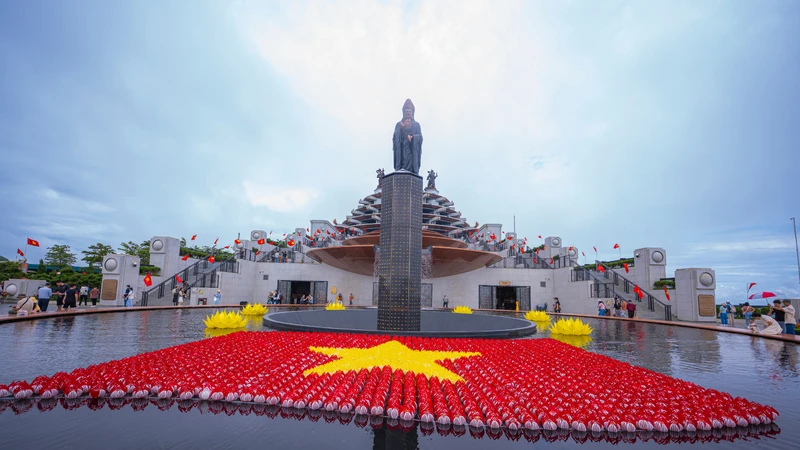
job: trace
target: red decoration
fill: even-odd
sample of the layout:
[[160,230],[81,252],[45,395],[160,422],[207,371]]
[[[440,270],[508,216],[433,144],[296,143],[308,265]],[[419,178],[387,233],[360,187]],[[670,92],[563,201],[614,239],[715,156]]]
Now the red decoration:
[[25,256],[24,252],[20,249],[18,248],[17,252],[20,256],[24,257]]
[[601,264],[597,264],[597,271],[598,271],[602,273],[606,272],[605,271],[605,269]]
[[748,293],[749,291],[752,287],[756,286],[757,283],[753,282],[752,281],[749,285],[747,291],[748,289]]
[[613,249],[619,249],[620,247],[618,243],[615,243],[613,247]]
[[27,245],[36,247],[40,247],[40,245],[38,241],[30,238],[27,238]]
[[593,248],[595,252],[596,254],[597,252],[596,246],[593,246]]
[[295,243],[294,239],[289,239],[287,243],[287,246],[290,247],[294,247]]
[[538,235],[538,238],[541,239],[542,237],[542,235]]
[[145,285],[145,286],[149,287],[152,286],[152,278],[150,273],[149,271],[145,277],[144,277],[143,281]]
[[260,238],[257,242],[258,245],[263,245],[267,242],[266,241],[263,237],[261,240]]
[[490,240],[494,240],[496,239],[496,235],[493,233],[489,236],[490,238]]
[[219,238],[216,238],[213,245],[217,245],[217,244],[219,240]]
[[208,258],[208,262],[213,264],[214,262],[215,264],[215,257],[216,256],[212,255]]
[[225,247],[224,245],[224,249],[229,249],[230,247],[230,245],[226,245]]
[[[449,425],[468,426],[476,433],[495,435],[526,429],[525,436],[571,429],[583,433],[654,431],[663,434],[703,431],[772,423],[780,416],[774,408],[658,373],[550,339],[466,339],[380,336],[327,333],[239,332],[215,338],[201,340],[47,376],[36,377],[32,382],[16,381],[0,388],[20,400],[37,395],[47,399],[62,394],[68,402],[88,391],[90,398],[103,397],[135,402],[186,400],[189,405],[198,400],[211,401],[210,411],[265,411],[267,405],[285,407],[284,411],[325,411],[362,416],[421,421],[420,429],[430,429],[434,422],[449,430]],[[453,351],[465,352],[433,361],[419,374],[404,369],[404,363],[428,352]],[[382,365],[381,345],[411,357],[399,358],[401,368]],[[347,360],[352,370],[324,369],[325,365]],[[310,349],[321,347],[337,352],[351,350],[347,355],[331,356]],[[377,359],[361,358],[353,349],[372,353]],[[615,386],[636,386],[636,389],[619,389]],[[606,386],[605,380],[614,380],[614,386]],[[427,374],[435,369],[441,377]]]
[[509,235],[507,238],[508,241],[512,241],[513,240],[513,236]]
[[241,244],[241,240],[239,240],[238,238],[234,240],[234,242],[236,245],[240,245]]
[[183,281],[179,275],[176,275],[175,278],[176,283],[181,284],[183,283]]
[[623,266],[626,273],[629,273],[629,267],[627,263],[623,263]]
[[583,251],[581,252],[582,256],[586,257],[584,256],[586,256],[584,252]]
[[667,300],[669,301],[671,300],[670,295],[668,291],[666,286],[664,286],[663,289]]
[[185,255],[181,258],[183,261],[187,261],[191,255],[187,254]]
[[190,240],[192,241],[196,240],[197,236],[196,234],[192,236]]

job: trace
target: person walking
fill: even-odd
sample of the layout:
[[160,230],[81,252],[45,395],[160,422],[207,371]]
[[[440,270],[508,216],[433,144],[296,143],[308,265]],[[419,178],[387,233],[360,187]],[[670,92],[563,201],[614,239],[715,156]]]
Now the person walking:
[[46,281],[45,285],[38,289],[37,298],[38,304],[42,312],[46,312],[49,304],[50,298],[53,294],[52,290],[50,287],[50,283]]
[[218,289],[214,295],[214,305],[217,306],[218,306],[221,300],[221,291]]
[[353,304],[354,297],[353,293],[350,293],[349,298],[349,305],[352,306]]
[[554,301],[553,312],[556,313],[561,313],[561,306],[558,297],[554,297]]
[[64,300],[66,293],[69,288],[63,281],[57,279],[56,286],[56,290],[57,300],[56,298],[57,311],[62,311],[63,309]]
[[728,318],[727,307],[724,303],[719,306],[719,314],[720,322],[721,326],[728,326]]
[[769,315],[773,317],[782,330],[781,333],[785,332],[785,313],[782,308],[780,300],[773,300],[773,306],[770,307]]
[[627,303],[626,307],[627,307],[628,318],[632,319],[635,318],[636,314],[636,306],[635,302],[632,302],[632,301]]
[[446,294],[445,296],[444,294],[443,298],[442,303],[443,301],[443,308],[448,308],[449,306],[449,300]]
[[599,301],[598,302],[598,315],[601,316],[605,316],[606,311],[606,307],[605,303],[601,300]]
[[745,302],[742,308],[742,312],[744,317],[745,325],[746,328],[749,328],[749,326],[753,317],[753,314],[755,310],[755,308],[749,305],[749,302]]
[[64,301],[63,310],[67,311],[71,308],[76,308],[77,306],[79,294],[79,290],[74,283],[65,293]]
[[620,317],[626,317],[627,313],[627,301],[623,299],[621,301],[621,306]]
[[92,303],[92,307],[95,307],[99,299],[100,293],[100,291],[97,286],[93,286],[89,294],[90,299]]
[[180,289],[178,295],[178,306],[183,306],[183,304],[186,298],[186,285],[184,284]]
[[135,293],[133,288],[129,285],[127,285],[126,288],[124,300],[124,306],[127,307],[132,307],[133,305],[133,301],[135,297]]

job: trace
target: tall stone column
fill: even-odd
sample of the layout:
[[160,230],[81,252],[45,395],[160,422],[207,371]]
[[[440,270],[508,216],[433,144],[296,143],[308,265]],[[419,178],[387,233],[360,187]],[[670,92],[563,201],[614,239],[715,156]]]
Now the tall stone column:
[[385,176],[382,180],[380,254],[378,269],[379,282],[378,301],[378,321],[377,328],[381,330],[420,331],[420,315],[422,230],[422,177],[406,171],[402,170]]

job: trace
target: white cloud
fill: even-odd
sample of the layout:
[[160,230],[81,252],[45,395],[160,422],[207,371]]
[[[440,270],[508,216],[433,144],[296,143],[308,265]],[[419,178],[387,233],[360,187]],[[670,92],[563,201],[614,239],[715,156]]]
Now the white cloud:
[[276,212],[291,212],[309,206],[312,200],[318,197],[319,193],[314,188],[295,188],[270,184],[261,184],[247,180],[243,182],[244,193],[249,202],[254,206],[265,206]]

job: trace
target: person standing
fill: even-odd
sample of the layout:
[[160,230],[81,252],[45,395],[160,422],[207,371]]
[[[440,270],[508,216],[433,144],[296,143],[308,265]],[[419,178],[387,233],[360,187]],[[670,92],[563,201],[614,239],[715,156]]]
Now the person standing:
[[599,301],[598,302],[598,315],[601,316],[605,316],[606,308],[606,307],[605,303],[601,300]]
[[57,279],[56,286],[56,290],[57,300],[56,298],[57,311],[63,311],[64,300],[66,293],[69,288],[63,281]]
[[71,308],[76,308],[80,291],[74,283],[65,293],[64,301],[63,310],[67,311]]
[[314,302],[314,298],[312,294],[309,294],[307,297],[307,304],[313,304]]
[[554,301],[553,312],[556,313],[561,313],[561,306],[558,297],[554,297]]
[[444,295],[442,302],[443,302],[443,308],[448,308],[449,306],[449,300],[447,296],[448,295]]
[[724,303],[719,306],[719,312],[720,322],[722,326],[728,326],[728,316],[727,307]]
[[621,303],[619,297],[615,297],[613,306],[614,312],[614,317],[621,317]]
[[83,304],[88,306],[89,291],[89,287],[86,285],[84,285],[80,287],[79,294],[79,305]]
[[100,293],[100,291],[97,286],[93,286],[91,290],[89,296],[92,303],[92,307],[95,307],[99,299]]
[[770,308],[770,314],[775,320],[781,329],[782,334],[785,330],[785,313],[782,308],[780,300],[774,300],[773,304]]
[[789,335],[796,335],[795,329],[796,323],[796,312],[795,308],[791,305],[791,301],[787,299],[783,299],[783,305],[777,305],[784,314],[784,318],[783,333]]
[[178,306],[179,299],[180,293],[180,288],[176,285],[172,290],[173,299],[173,304],[174,306]]
[[749,326],[753,317],[753,314],[755,310],[755,308],[749,305],[749,302],[745,302],[742,308],[742,312],[744,317],[745,323],[745,327],[749,328]]
[[735,321],[736,307],[730,304],[732,303],[726,301],[726,305],[729,318],[730,325],[731,327],[735,327]]
[[214,305],[217,306],[218,306],[221,300],[221,291],[218,289],[214,295]]
[[127,307],[132,307],[133,305],[133,301],[135,297],[135,293],[133,288],[129,285],[127,285],[126,288],[124,298],[124,306]]
[[621,306],[620,317],[626,317],[627,311],[627,301],[623,299],[621,301]]
[[350,293],[349,298],[349,305],[352,306],[353,304],[354,297],[353,293]]
[[627,302],[626,308],[627,307],[628,318],[632,319],[635,318],[636,314],[636,306],[635,302],[630,301],[632,302]]
[[38,289],[37,296],[38,300],[38,304],[42,312],[46,312],[47,308],[49,304],[50,298],[53,294],[52,290],[50,287],[50,283],[46,281],[45,285]]

